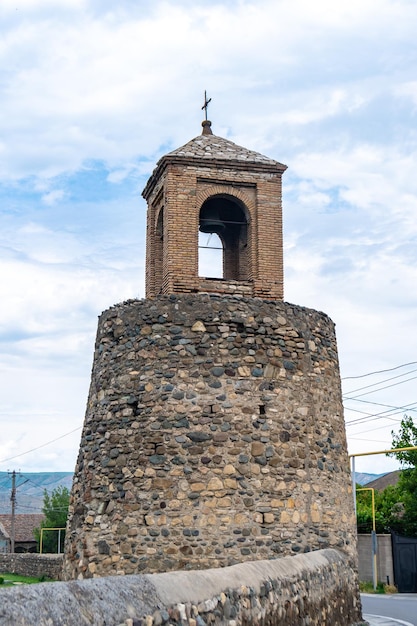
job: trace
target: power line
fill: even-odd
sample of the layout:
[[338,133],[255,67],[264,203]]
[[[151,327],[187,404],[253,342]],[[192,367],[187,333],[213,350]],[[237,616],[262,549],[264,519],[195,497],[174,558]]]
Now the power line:
[[398,417],[396,418],[392,416],[388,415],[381,415],[373,419],[367,418],[363,418],[363,421],[359,420],[358,420],[354,423],[350,423],[346,425],[349,426],[360,426],[368,424],[369,422],[373,422],[379,420],[388,420],[392,422],[396,423],[400,422],[402,418]]
[[[373,428],[367,429],[364,431],[360,431],[353,434],[355,435],[359,435],[377,431],[378,430],[386,429],[393,424],[389,425],[383,424],[385,425],[377,426],[373,427]],[[397,425],[398,423],[401,420],[397,420]],[[349,436],[349,440],[350,439],[353,437]]]
[[[355,433],[357,435],[364,434],[370,432],[374,432],[374,431],[383,429],[389,427],[386,425],[382,425],[384,426],[379,426],[369,429]],[[401,420],[396,420],[399,421]]]
[[371,414],[360,410],[349,407],[344,407],[349,411],[360,413],[366,416],[364,417],[351,420],[345,422],[346,425],[353,425],[360,422],[371,421],[384,417],[393,416],[406,411],[416,411],[417,409],[416,407],[410,405],[415,405],[415,402],[410,403],[401,407],[395,407],[388,405],[378,403],[364,400],[355,400],[355,401],[369,404],[377,406],[382,406],[389,407],[387,411],[383,411],[379,413],[375,414]]
[[[42,507],[38,507],[29,505],[17,505],[16,508],[19,509],[25,509],[23,510],[29,509],[42,512]],[[68,509],[68,507],[57,507],[55,508],[48,508],[48,511],[59,512],[66,512]]]
[[21,457],[22,456],[30,453],[40,449],[49,445],[81,429],[82,427],[80,426],[71,431],[60,436],[41,445],[19,454],[5,459],[1,459],[0,462],[1,463],[16,459]]
[[[417,408],[417,407],[416,407],[411,406],[416,404],[416,401],[414,401],[405,405],[401,406],[400,407],[377,402],[373,401],[356,399],[357,398],[352,398],[347,400],[353,400],[357,402],[379,406],[385,407],[391,410],[399,411],[408,410],[416,410]],[[349,411],[350,410],[354,410],[354,409],[347,407]]]
[[354,425],[358,423],[370,422],[381,418],[385,418],[392,417],[399,414],[403,414],[404,411],[402,409],[397,411],[389,410],[378,413],[377,414],[367,413],[362,410],[351,408],[346,409],[352,412],[361,413],[364,417],[359,418],[351,420],[346,420],[344,425],[349,426]]
[[[386,441],[388,440],[378,440],[372,439],[372,443],[381,443],[385,445],[389,444],[391,443]],[[368,441],[370,440],[366,438],[354,437],[350,437],[348,438],[352,440],[363,441]]]
[[359,413],[365,416],[363,417],[348,421],[345,421],[345,426],[353,426],[370,422],[376,421],[380,419],[392,419],[392,421],[396,421],[403,418],[394,418],[394,416],[405,414],[402,410],[393,412],[394,411],[388,411],[375,414],[366,413],[361,410],[350,408],[349,407],[348,411]]
[[[368,413],[362,410],[353,408],[351,407],[344,407],[345,411],[354,412],[362,414],[362,415],[367,416],[365,419],[375,417],[379,415],[380,415],[380,413],[376,414]],[[352,422],[345,420],[345,424],[348,425]]]
[[377,386],[389,381],[392,380],[406,376],[417,371],[417,369],[415,369],[405,373],[392,377],[386,379],[382,381],[381,381],[368,385],[352,390],[348,392],[350,394],[355,393],[358,391],[362,391],[362,390]]
[[[387,385],[378,389],[377,389],[360,394],[358,396],[350,397],[345,395],[344,398],[348,400],[351,399],[351,400],[367,395],[377,392],[396,386],[409,382],[416,379],[417,375],[413,377],[390,385]],[[382,381],[380,384],[385,381]]]
[[351,376],[343,377],[342,380],[346,380],[363,378],[371,375],[383,373],[393,371],[400,368],[412,365],[416,365],[417,361],[413,361],[415,362],[406,363],[392,368],[376,371],[375,371],[365,374],[355,376]]
[[36,487],[42,490],[42,492],[47,491],[48,495],[52,493],[56,488],[60,486],[62,487],[66,487],[66,485],[58,485],[49,490],[45,487],[44,487],[40,484],[35,482],[33,479],[28,477],[27,474],[21,474],[28,480],[26,481],[30,483]]

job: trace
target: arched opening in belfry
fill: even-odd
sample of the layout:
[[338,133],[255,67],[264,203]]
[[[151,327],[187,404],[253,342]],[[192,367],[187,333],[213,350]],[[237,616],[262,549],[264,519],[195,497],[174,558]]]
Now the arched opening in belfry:
[[[199,275],[209,277],[240,281],[249,280],[250,276],[248,245],[248,225],[247,212],[243,204],[232,196],[219,194],[208,198],[201,207],[199,218]],[[208,253],[212,254],[213,263],[211,273],[207,276],[204,258]],[[213,236],[207,239],[208,234]],[[221,272],[219,267],[221,260]]]

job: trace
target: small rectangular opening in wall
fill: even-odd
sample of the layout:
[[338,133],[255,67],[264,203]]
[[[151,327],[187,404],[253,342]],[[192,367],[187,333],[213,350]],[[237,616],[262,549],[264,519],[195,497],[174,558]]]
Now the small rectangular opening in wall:
[[259,413],[260,415],[264,415],[266,414],[265,405],[259,405]]

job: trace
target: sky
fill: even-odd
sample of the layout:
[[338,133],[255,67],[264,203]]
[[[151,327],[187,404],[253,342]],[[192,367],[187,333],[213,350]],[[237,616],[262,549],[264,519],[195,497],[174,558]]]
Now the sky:
[[[98,315],[115,303],[144,296],[145,225],[146,205],[140,194],[159,157],[200,134],[205,90],[212,99],[208,110],[214,133],[288,165],[283,181],[285,301],[327,312],[336,324],[349,450],[350,454],[388,449],[405,413],[417,416],[417,174],[417,5],[415,0],[209,0],[2,0],[0,4],[0,423],[0,471],[72,471],[75,464],[87,400]],[[398,467],[395,461],[380,455],[357,458],[356,471],[379,473]]]

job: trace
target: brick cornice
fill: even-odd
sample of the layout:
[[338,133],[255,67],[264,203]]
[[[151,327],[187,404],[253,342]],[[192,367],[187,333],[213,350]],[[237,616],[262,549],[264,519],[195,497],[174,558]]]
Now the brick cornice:
[[182,167],[202,167],[208,169],[220,169],[234,171],[243,171],[261,173],[268,173],[276,175],[282,175],[288,167],[278,162],[272,163],[259,163],[248,161],[233,159],[187,157],[172,155],[165,155],[159,161],[155,169],[149,179],[142,193],[145,200],[147,200],[155,186],[165,169],[170,165],[178,165]]

